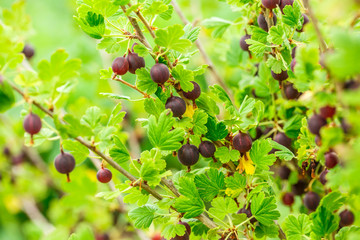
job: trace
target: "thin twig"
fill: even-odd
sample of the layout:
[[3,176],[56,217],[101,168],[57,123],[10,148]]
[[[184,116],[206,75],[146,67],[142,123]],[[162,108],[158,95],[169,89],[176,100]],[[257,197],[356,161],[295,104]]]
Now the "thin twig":
[[[227,93],[231,99],[233,102],[234,100],[230,91],[225,82],[221,77],[215,67],[212,61],[208,55],[207,54],[199,38],[195,42],[196,45],[205,62],[208,66],[214,78],[218,83]],[[176,2],[175,0],[172,0],[171,3],[174,8],[175,12],[177,13],[181,20],[185,25],[190,23],[182,12],[179,6]]]
[[137,91],[142,94],[145,98],[150,98],[154,99],[153,97],[142,91],[136,87],[136,86],[129,83],[125,81],[120,78],[117,78],[115,74],[114,77],[112,79],[116,81],[120,82],[127,86],[128,86],[133,89]]
[[327,49],[327,45],[321,32],[319,27],[317,19],[315,16],[309,3],[309,0],[303,0],[304,6],[307,8],[308,14],[310,18],[312,23],[313,23],[317,36],[318,39],[320,43],[320,48],[322,52],[325,52]]

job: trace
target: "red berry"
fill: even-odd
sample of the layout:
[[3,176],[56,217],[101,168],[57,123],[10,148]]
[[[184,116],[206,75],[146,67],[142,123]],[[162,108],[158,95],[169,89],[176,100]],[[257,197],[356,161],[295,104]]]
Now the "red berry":
[[68,174],[74,170],[75,166],[75,160],[73,156],[69,153],[61,152],[55,159],[54,164],[57,171],[62,174],[67,174],[68,178],[68,181],[70,181],[69,176]]
[[325,154],[325,166],[329,169],[331,169],[335,167],[338,163],[338,157],[336,153],[334,152],[329,152]]
[[24,121],[23,126],[26,132],[32,135],[39,133],[42,127],[42,123],[40,118],[38,115],[31,113],[30,113],[25,117]]
[[189,92],[184,92],[183,90],[183,94],[187,99],[194,100],[195,100],[200,96],[201,92],[200,86],[196,83],[197,82],[192,81],[193,86],[194,86],[193,90]]
[[189,144],[185,144],[179,149],[178,154],[178,159],[182,165],[189,166],[196,164],[199,158],[199,151],[197,147],[193,145]]
[[233,139],[233,144],[234,148],[241,152],[241,153],[245,153],[249,151],[251,149],[252,145],[252,140],[250,136],[246,133],[243,133],[239,131],[239,132]]
[[202,156],[206,158],[209,158],[213,156],[216,150],[216,148],[214,144],[212,142],[208,141],[202,141],[199,146],[199,151]]
[[313,192],[309,192],[305,195],[304,200],[304,204],[309,210],[314,211],[315,211],[319,204],[321,199],[320,198],[320,197],[317,193]]
[[112,178],[112,174],[110,170],[106,168],[101,168],[103,169],[98,170],[97,175],[96,175],[99,182],[104,183],[108,183]]
[[186,105],[185,101],[181,98],[179,97],[173,96],[169,98],[168,98],[166,102],[165,107],[166,109],[170,109],[172,112],[174,117],[179,117],[183,115],[185,113],[186,109]]
[[345,210],[340,213],[340,221],[339,225],[342,227],[348,226],[353,224],[354,222],[355,217],[353,213],[349,210]]
[[317,135],[320,135],[320,129],[327,124],[326,120],[319,115],[315,114],[308,120],[308,127],[310,132]]
[[336,112],[336,108],[331,106],[326,106],[321,108],[320,109],[320,116],[324,118],[324,119],[328,118],[332,118],[335,114]]
[[262,4],[265,8],[272,9],[276,8],[278,4],[279,5],[280,4],[280,0],[262,0]]
[[284,204],[285,205],[289,206],[293,205],[294,201],[294,195],[291,193],[285,193],[283,196],[282,200]]
[[118,75],[122,75],[126,74],[129,69],[129,64],[126,58],[122,57],[119,57],[115,59],[112,64],[112,69],[114,73]]
[[156,63],[151,69],[150,74],[152,79],[155,83],[162,84],[166,82],[169,78],[170,77],[170,73],[168,67],[164,64],[160,63]]
[[243,49],[245,51],[249,51],[249,46],[251,46],[247,43],[246,42],[247,39],[251,39],[251,35],[246,34],[246,35],[241,38],[240,41],[240,45],[241,49]]
[[136,70],[141,68],[145,67],[145,61],[143,57],[139,57],[137,53],[131,52],[129,52],[127,56],[127,60],[129,65],[129,72],[133,74],[135,74]]
[[271,73],[271,74],[274,79],[281,82],[282,81],[287,79],[288,78],[288,74],[286,70],[278,74],[273,72],[272,70]]

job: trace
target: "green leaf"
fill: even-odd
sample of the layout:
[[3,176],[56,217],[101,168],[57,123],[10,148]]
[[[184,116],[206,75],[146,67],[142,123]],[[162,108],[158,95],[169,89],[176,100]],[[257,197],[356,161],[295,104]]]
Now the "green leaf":
[[130,155],[127,149],[121,141],[117,136],[114,136],[113,139],[115,145],[109,152],[114,161],[120,164],[121,164],[130,160]]
[[211,139],[209,140],[215,141],[220,140],[224,138],[228,135],[228,130],[226,129],[226,125],[222,122],[217,123],[216,119],[214,117],[210,116],[209,116],[207,121],[206,126],[208,130],[206,134],[206,138]]
[[248,39],[247,38],[246,43],[250,45],[249,48],[250,51],[256,55],[254,56],[261,57],[264,55],[265,51],[270,51],[270,47],[263,43],[252,39]]
[[205,19],[202,23],[205,27],[210,29],[214,29],[212,35],[215,38],[221,38],[229,26],[230,27],[232,24],[232,22],[226,20],[221,18],[216,17],[212,17],[209,19]]
[[153,115],[157,118],[159,118],[160,114],[165,110],[165,106],[163,102],[158,98],[157,98],[154,100],[150,98],[146,98],[144,104],[144,108],[146,112]]
[[148,8],[146,8],[142,11],[144,15],[157,15],[162,13],[168,10],[168,5],[167,5],[161,1],[153,1]]
[[239,161],[240,156],[240,152],[238,150],[232,149],[227,148],[229,147],[224,146],[217,149],[215,153],[215,158],[219,160],[220,160],[221,163],[226,163],[230,161],[236,162]]
[[187,218],[191,218],[199,216],[205,209],[205,206],[200,196],[193,179],[192,179],[188,177],[181,177],[179,180],[179,186],[180,184],[179,192],[184,196],[181,196],[177,199],[176,200],[175,207],[179,212],[184,213],[184,217]]
[[207,123],[208,116],[204,111],[200,109],[196,109],[193,115],[192,120],[193,126],[193,130],[194,134],[198,135],[202,135],[206,133],[207,131],[206,123]]
[[121,102],[120,104],[119,102],[113,109],[110,115],[107,126],[116,126],[122,122],[126,114],[126,112],[122,111],[121,112],[122,106]]
[[268,42],[278,45],[281,45],[286,38],[284,31],[281,25],[279,24],[275,26],[270,27],[269,34],[267,37]]
[[168,10],[166,10],[166,11],[159,14],[159,16],[163,19],[167,21],[171,19],[174,8],[172,5],[168,5]]
[[157,209],[156,206],[152,205],[144,205],[144,206],[133,209],[129,211],[129,216],[132,221],[134,221],[134,226],[137,228],[148,228],[151,224],[155,216],[155,213]]
[[252,25],[251,27],[252,31],[251,39],[258,42],[266,44],[267,42],[267,38],[269,34],[269,33],[260,28],[256,26]]
[[101,14],[97,14],[93,12],[88,12],[85,18],[81,17],[74,17],[74,18],[79,25],[83,31],[91,37],[97,39],[101,39],[105,32],[105,27],[104,18]]
[[184,134],[184,130],[179,128],[173,129],[172,128],[176,120],[172,117],[172,113],[168,110],[162,112],[157,120],[155,116],[150,116],[149,120],[148,131],[148,136],[150,141],[153,146],[161,150],[168,150],[170,151],[177,150],[181,147],[181,143],[180,143],[183,139]]
[[237,117],[241,117],[240,116],[237,111],[230,98],[223,88],[218,85],[215,84],[215,85],[209,87],[212,93],[214,93],[225,105],[226,110],[230,112],[229,113]]
[[339,232],[335,235],[335,240],[342,240],[355,239],[359,239],[360,235],[360,227],[356,226],[352,226],[348,227],[345,227],[341,228]]
[[316,212],[312,215],[313,224],[312,228],[311,228],[314,233],[320,237],[324,237],[325,235],[330,234],[335,231],[338,227],[339,221],[340,219],[338,215],[335,215],[323,206],[317,208]]
[[192,24],[189,23],[184,26],[185,35],[184,33],[184,38],[188,39],[192,42],[195,42],[198,38],[198,36],[200,32],[201,28],[199,27],[193,27]]
[[79,142],[67,139],[67,140],[62,141],[62,145],[64,149],[68,150],[74,157],[76,161],[78,164],[85,160],[88,157],[89,153],[89,149],[80,143]]
[[[271,238],[277,238],[279,235],[279,227],[275,224],[269,225],[269,226],[261,224],[258,225],[255,230],[255,234],[257,238],[262,238],[265,236]],[[288,238],[291,239],[293,238]]]
[[237,172],[235,172],[233,176],[230,176],[225,179],[226,187],[232,189],[232,190],[236,190],[240,189],[241,190],[245,188],[246,186],[246,177]]
[[299,114],[296,114],[287,121],[286,122],[284,125],[283,130],[284,130],[286,135],[291,138],[296,138],[299,136],[301,125],[302,127],[302,120],[303,116]]
[[149,53],[149,49],[148,49],[143,45],[138,44],[133,47],[135,53],[137,53],[140,57],[144,57]]
[[151,79],[150,72],[145,68],[141,68],[136,70],[136,75],[137,77],[136,82],[136,86],[141,90],[145,92],[150,95],[155,93],[157,91],[158,85]]
[[284,71],[287,70],[287,67],[281,59],[277,59],[270,55],[266,63],[268,67],[270,67],[273,72],[278,74],[282,72],[284,69]]
[[87,109],[85,115],[82,117],[80,122],[84,125],[90,127],[88,128],[94,129],[100,125],[100,122],[103,116],[104,116],[101,112],[100,108],[94,106]]
[[213,198],[217,196],[221,190],[225,189],[224,176],[224,174],[216,169],[211,168],[211,169],[207,171],[207,173],[196,175],[194,180],[197,188],[201,197],[204,201],[210,202]]
[[172,25],[168,27],[165,29],[160,29],[156,31],[156,34],[155,43],[163,47],[181,52],[185,51],[187,48],[191,46],[191,41],[187,39],[181,39],[181,38],[184,34],[184,30],[183,30],[181,25],[177,24],[176,25]]
[[63,128],[66,129],[66,133],[70,134],[72,137],[85,136],[89,136],[93,135],[92,129],[85,125],[81,124],[79,120],[73,116],[69,114],[66,114],[63,118],[63,120],[67,122],[69,124],[62,125]]
[[193,81],[194,81],[194,75],[193,71],[185,69],[183,65],[178,65],[174,68],[173,68],[171,73],[174,78],[179,82],[182,90],[186,92],[192,91],[194,88],[193,83],[190,82]]
[[136,202],[138,206],[142,206],[146,204],[148,202],[149,198],[149,194],[144,190],[140,190],[131,186],[130,188],[128,184],[123,184],[120,186],[116,186],[120,188],[120,192],[124,193],[128,193],[127,194],[123,199],[124,203],[135,204]]
[[123,6],[127,5],[130,1],[131,0],[114,0],[114,4],[116,5]]
[[272,148],[279,150],[275,152],[276,157],[278,157],[283,160],[288,161],[292,160],[295,156],[288,148],[270,139],[268,139]]
[[119,51],[121,47],[120,42],[124,39],[118,38],[104,37],[97,45],[97,49],[106,49],[104,50],[108,53],[115,53]]
[[[231,198],[229,197],[216,197],[211,203],[212,207],[208,211],[212,214],[209,216],[213,215],[215,216],[221,220],[223,220],[227,214],[237,213],[238,209],[236,202]],[[216,218],[214,218],[214,221],[216,221]]]
[[301,11],[300,6],[296,0],[291,7],[291,5],[289,5],[285,6],[283,10],[284,14],[282,21],[286,24],[291,27],[296,27],[294,28],[300,27],[301,23],[301,19],[302,15]]
[[264,192],[260,192],[257,196],[253,197],[251,203],[251,212],[256,219],[262,224],[266,225],[270,225],[272,224],[274,220],[276,220],[280,217],[280,213],[276,210],[277,206],[276,205],[276,201],[274,197],[265,197],[265,196]]
[[276,158],[274,154],[269,154],[269,153],[272,149],[272,147],[268,139],[264,139],[260,140],[256,140],[252,145],[250,152],[250,156],[251,160],[255,163],[256,167],[256,169],[265,170],[269,170],[269,167],[273,165],[273,164],[276,160]]
[[114,191],[101,192],[97,193],[95,197],[102,198],[108,201],[111,201],[115,199],[121,195],[120,191],[117,189]]
[[209,96],[206,94],[201,94],[199,98],[197,99],[196,100],[196,104],[198,107],[199,108],[205,110],[206,112],[207,113],[212,116],[218,115],[220,111],[218,106],[217,106],[215,101]]
[[[11,87],[7,82],[0,79],[0,112],[4,112],[12,107],[12,106],[15,102],[15,97],[13,91]],[[2,78],[1,75],[0,78]]]
[[342,195],[339,191],[333,191],[322,198],[319,206],[323,206],[325,208],[329,211],[332,212],[339,209],[342,205],[343,206],[346,200],[346,197]]
[[246,117],[247,114],[252,111],[255,105],[255,99],[251,98],[247,98],[249,97],[246,95],[241,105],[240,106],[238,112],[239,110],[239,115],[242,116]]
[[173,238],[177,235],[179,236],[183,236],[185,233],[186,229],[184,225],[180,224],[169,223],[165,225],[164,225],[162,230],[161,233],[162,237],[166,238],[164,239],[169,239]]
[[301,240],[309,239],[308,234],[310,233],[312,225],[308,215],[304,214],[301,214],[296,217],[292,215],[289,215],[284,221],[282,225],[282,228],[285,234],[288,239]]

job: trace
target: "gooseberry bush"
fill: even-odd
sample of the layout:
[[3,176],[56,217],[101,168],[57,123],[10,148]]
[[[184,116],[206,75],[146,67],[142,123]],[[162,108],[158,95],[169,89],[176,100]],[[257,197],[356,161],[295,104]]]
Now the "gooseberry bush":
[[[14,3],[11,9],[4,9],[1,17],[0,80],[0,110],[4,119],[15,113],[22,118],[25,147],[21,156],[13,155],[14,147],[4,139],[0,143],[4,145],[3,158],[15,165],[21,163],[23,158],[32,158],[32,153],[50,142],[57,152],[50,165],[34,164],[45,174],[56,177],[63,173],[59,197],[63,196],[77,178],[85,175],[78,172],[94,169],[88,173],[101,184],[109,184],[110,188],[103,188],[92,195],[110,202],[118,199],[127,223],[135,231],[131,239],[359,239],[360,165],[360,74],[360,39],[359,2],[351,0],[339,3],[335,1],[283,0],[223,0],[219,3],[232,10],[234,18],[219,15],[189,23],[186,16],[197,0],[184,7],[171,0],[79,0],[74,7],[73,23],[93,40],[93,47],[99,50],[105,60],[105,67],[93,81],[108,82],[114,86],[122,85],[126,91],[119,92],[115,86],[100,93],[107,105],[113,105],[110,112],[96,104],[86,109],[70,109],[71,100],[69,96],[75,87],[81,66],[81,60],[70,58],[65,50],[59,49],[47,59],[35,63],[31,58],[37,53],[25,39],[31,29],[21,1]],[[71,224],[70,239],[95,239],[77,227],[85,218]],[[133,130],[135,124],[144,130],[147,143],[140,146]],[[96,239],[119,239],[107,234],[97,235]],[[202,42],[214,42],[215,49],[206,49]],[[88,184],[80,184],[74,188],[94,188]],[[75,199],[79,207],[87,203]],[[198,54],[204,61],[193,61]],[[4,181],[9,173],[2,170]],[[11,129],[11,123],[6,123],[4,128]],[[46,168],[56,169],[56,175]]]

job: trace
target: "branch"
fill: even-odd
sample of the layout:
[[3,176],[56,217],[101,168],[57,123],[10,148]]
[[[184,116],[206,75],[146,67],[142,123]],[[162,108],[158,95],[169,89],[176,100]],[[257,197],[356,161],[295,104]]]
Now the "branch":
[[142,94],[145,98],[151,98],[155,100],[153,97],[142,91],[136,87],[136,86],[129,83],[125,81],[120,78],[117,78],[117,75],[114,74],[114,77],[113,75],[112,80],[114,80],[122,83],[127,86],[128,86],[133,89],[137,91]]
[[313,23],[317,36],[318,39],[320,43],[320,48],[322,52],[325,52],[327,49],[327,45],[321,32],[319,27],[317,19],[315,16],[309,3],[309,0],[303,0],[304,5],[307,9],[308,13],[312,23]]
[[[196,45],[205,62],[208,66],[214,78],[218,83],[227,93],[231,99],[233,102],[234,100],[229,89],[225,83],[225,82],[221,77],[215,67],[212,61],[208,55],[207,54],[199,38],[195,42]],[[175,0],[172,0],[171,3],[173,5],[174,9],[180,18],[181,20],[185,25],[190,23],[186,18],[182,12],[179,6],[176,2]]]

